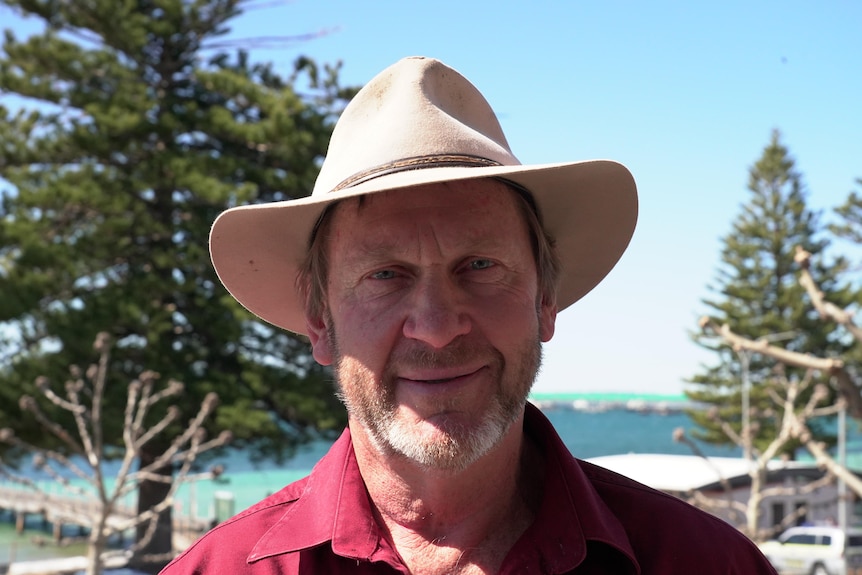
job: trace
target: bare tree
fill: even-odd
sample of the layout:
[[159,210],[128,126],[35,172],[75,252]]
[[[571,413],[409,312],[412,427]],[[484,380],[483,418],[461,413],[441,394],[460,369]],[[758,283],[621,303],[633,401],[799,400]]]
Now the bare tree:
[[[701,318],[700,325],[705,332],[719,337],[737,352],[756,353],[775,360],[776,368],[766,390],[774,405],[774,411],[750,418],[755,426],[760,421],[773,419],[776,423],[774,438],[765,449],[759,450],[753,446],[751,432],[739,434],[726,422],[718,422],[726,435],[744,450],[749,450],[754,456],[750,475],[752,481],[751,496],[746,506],[746,531],[755,538],[762,535],[756,530],[760,504],[765,497],[777,494],[773,489],[764,489],[768,462],[772,459],[792,440],[796,440],[810,452],[817,464],[827,471],[829,479],[840,478],[858,496],[862,497],[862,481],[832,456],[824,443],[816,440],[808,424],[815,418],[835,415],[842,411],[857,419],[862,418],[862,394],[843,358],[823,357],[800,353],[778,346],[765,339],[751,339],[736,333],[726,324],[719,324],[710,318]],[[862,329],[855,325],[852,312],[827,301],[809,271],[811,254],[802,248],[796,247],[795,260],[800,267],[799,283],[805,290],[813,306],[824,321],[830,321],[843,328],[858,343],[862,343]],[[834,401],[830,401],[830,389],[823,383],[814,385],[813,391],[805,402],[800,401],[804,391],[811,388],[816,375],[825,375],[834,385],[838,393]],[[806,376],[800,380],[791,380],[784,376],[784,366],[803,368]],[[702,499],[693,494],[693,501],[703,503]]]
[[[67,492],[88,503],[66,511],[70,514],[84,514],[89,525],[87,575],[100,575],[106,561],[120,555],[127,559],[146,545],[155,531],[159,515],[172,505],[177,489],[188,477],[195,459],[202,452],[225,445],[231,440],[231,433],[225,432],[208,441],[202,425],[213,412],[218,402],[215,392],[208,394],[195,417],[189,421],[184,431],[173,439],[169,448],[156,460],[141,468],[135,468],[141,449],[177,420],[179,410],[172,404],[160,420],[148,427],[145,423],[154,405],[182,394],[183,384],[173,380],[160,387],[158,373],[146,371],[129,384],[122,429],[124,450],[120,457],[119,470],[110,478],[104,468],[107,457],[103,435],[103,402],[111,347],[108,334],[100,333],[94,345],[100,359],[84,372],[76,366],[71,367],[71,378],[66,382],[64,396],[58,395],[44,377],[36,381],[37,386],[46,399],[72,416],[76,428],[71,432],[47,417],[34,397],[24,395],[20,400],[21,409],[35,417],[43,428],[62,442],[71,457],[57,450],[39,448],[20,439],[9,429],[0,430],[0,441],[33,454],[35,465],[62,485]],[[143,513],[131,512],[122,506],[122,502],[143,480],[170,483],[169,495],[162,503]],[[145,535],[126,550],[108,550],[109,538],[140,526],[146,525]],[[8,477],[32,490],[47,501],[51,499],[42,486],[31,478],[12,471],[4,464],[1,471]],[[172,477],[156,472],[168,465],[176,466],[177,471]],[[214,468],[208,475],[217,477],[221,468]]]
[[[800,353],[777,346],[763,340],[752,340],[736,334],[726,325],[718,325],[708,318],[701,319],[701,327],[719,336],[728,344],[737,349],[744,349],[770,357],[781,364],[805,368],[812,373],[825,373],[836,385],[839,397],[832,406],[821,406],[817,412],[812,414],[803,409],[796,414],[792,436],[799,439],[820,464],[845,481],[853,491],[862,497],[862,481],[832,458],[823,444],[814,440],[807,423],[812,416],[834,414],[844,408],[851,417],[862,420],[862,391],[855,381],[843,358],[829,358]],[[800,268],[799,284],[804,287],[815,309],[825,321],[831,321],[844,328],[858,343],[862,343],[862,329],[855,325],[852,312],[826,301],[809,271],[811,254],[797,245],[795,259]],[[828,390],[821,386],[817,395],[823,402],[828,395]]]
[[[800,398],[803,392],[811,386],[813,381],[813,372],[807,372],[807,376],[801,380],[792,380],[786,377],[779,363],[770,381],[764,383],[775,407],[758,418],[753,418],[752,427],[759,426],[761,421],[775,421],[775,431],[772,440],[762,449],[754,445],[751,438],[757,433],[755,428],[752,433],[739,433],[726,421],[721,420],[717,407],[710,410],[710,416],[722,430],[728,438],[751,454],[748,475],[750,479],[750,488],[748,500],[744,502],[733,500],[731,486],[716,467],[716,472],[726,495],[724,499],[709,498],[696,490],[688,494],[690,503],[710,511],[721,510],[736,524],[742,524],[741,530],[754,540],[765,540],[787,527],[806,512],[806,508],[800,508],[783,519],[779,525],[768,529],[759,529],[761,503],[768,498],[785,495],[810,493],[834,481],[836,475],[831,473],[800,488],[791,488],[780,486],[768,486],[769,465],[793,439],[819,446],[813,439],[806,422],[813,418],[835,414],[841,405],[823,405],[829,393],[822,385],[817,386],[804,405],[800,405]],[[686,436],[682,428],[674,431],[674,440],[687,444],[695,454],[708,459],[694,442]],[[704,327],[716,327],[708,321],[704,320]]]

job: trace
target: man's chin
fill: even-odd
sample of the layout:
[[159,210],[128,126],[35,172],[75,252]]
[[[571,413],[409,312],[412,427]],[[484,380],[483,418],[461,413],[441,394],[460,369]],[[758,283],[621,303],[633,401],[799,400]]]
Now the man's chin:
[[478,460],[497,445],[508,428],[499,421],[490,421],[477,425],[475,418],[464,414],[454,414],[450,413],[432,417],[419,423],[394,423],[383,434],[382,441],[391,452],[427,468],[450,471],[462,470]]

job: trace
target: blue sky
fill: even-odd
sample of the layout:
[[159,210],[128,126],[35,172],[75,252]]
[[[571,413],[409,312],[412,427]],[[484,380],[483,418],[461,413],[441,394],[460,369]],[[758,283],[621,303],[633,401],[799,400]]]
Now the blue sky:
[[[468,77],[495,107],[514,153],[526,164],[607,157],[628,165],[638,182],[641,215],[631,246],[611,275],[590,294],[558,317],[557,333],[545,349],[545,363],[535,391],[680,393],[684,380],[713,359],[690,341],[718,264],[721,241],[746,199],[748,169],[760,155],[773,129],[780,129],[809,191],[810,207],[824,211],[824,218],[847,197],[862,174],[862,3],[848,0],[816,3],[800,1],[651,2],[534,0],[530,2],[474,0],[422,2],[297,0],[290,2],[263,2],[233,22],[233,37],[298,35],[327,30],[320,38],[275,50],[254,50],[253,58],[272,62],[284,73],[301,53],[321,62],[343,61],[342,83],[360,85],[402,56],[421,55],[439,58]],[[9,12],[0,7],[0,23],[13,22]]]

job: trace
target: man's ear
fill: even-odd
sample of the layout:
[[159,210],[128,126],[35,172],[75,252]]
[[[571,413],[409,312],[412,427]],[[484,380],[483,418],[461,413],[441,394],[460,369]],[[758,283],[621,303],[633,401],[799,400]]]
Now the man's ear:
[[539,328],[540,338],[542,342],[547,342],[553,337],[555,330],[555,322],[558,309],[555,300],[551,298],[543,297],[539,309]]
[[306,311],[306,324],[308,335],[312,348],[313,358],[320,364],[325,366],[332,364],[332,348],[329,336],[329,332],[327,324],[323,314],[317,315],[312,315]]

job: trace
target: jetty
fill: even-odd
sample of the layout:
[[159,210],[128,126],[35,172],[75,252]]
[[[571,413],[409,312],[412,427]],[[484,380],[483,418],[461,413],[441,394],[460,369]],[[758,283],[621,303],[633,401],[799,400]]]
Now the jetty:
[[[92,529],[101,514],[101,502],[93,496],[51,493],[15,485],[0,485],[0,512],[12,516],[18,534],[24,533],[25,527],[32,528],[32,516],[37,517],[45,530],[52,533],[51,539],[56,546],[69,542],[68,529],[64,538],[64,528],[76,528],[79,534],[70,539],[79,541],[85,538],[86,533]],[[11,556],[9,563],[0,564],[0,574],[14,575],[61,574],[82,572],[86,568],[87,560],[84,556],[73,556],[46,559],[17,561]],[[181,550],[213,526],[213,519],[204,517],[197,518],[173,513],[175,544]],[[133,537],[134,528],[130,526],[137,515],[136,503],[130,498],[126,504],[116,506],[107,520],[108,526],[118,532],[120,537],[128,536]],[[129,560],[128,554],[119,551],[106,558],[104,567],[114,569],[126,566]]]
[[[53,525],[53,538],[55,542],[60,543],[63,527],[68,525],[77,526],[83,531],[92,529],[94,525],[93,521],[100,513],[102,503],[93,497],[57,494],[11,486],[0,485],[0,510],[12,512],[15,517],[16,532],[23,532],[28,515],[36,515],[42,518],[44,524]],[[110,528],[120,531],[128,527],[137,515],[137,510],[133,505],[117,505],[107,519],[107,523]],[[174,516],[174,526],[184,531],[203,532],[212,527],[212,520],[204,517]]]
[[[52,494],[30,489],[0,485],[0,509],[14,513],[17,533],[23,532],[27,516],[32,515],[40,516],[45,524],[53,524],[53,537],[55,542],[60,543],[62,530],[65,525],[79,526],[82,531],[93,528],[93,520],[100,512],[101,502],[95,499],[70,495]],[[116,507],[108,519],[108,526],[122,530],[136,515],[136,510],[128,506],[120,506]]]

